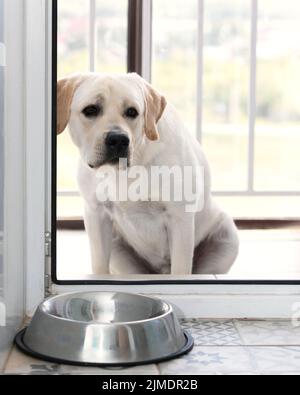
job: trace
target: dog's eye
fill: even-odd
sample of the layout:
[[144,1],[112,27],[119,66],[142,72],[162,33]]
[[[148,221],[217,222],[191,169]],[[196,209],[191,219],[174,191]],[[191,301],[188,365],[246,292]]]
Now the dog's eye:
[[130,118],[134,119],[138,117],[139,113],[138,112],[134,107],[131,107],[126,110],[124,115],[129,118]]
[[81,112],[88,118],[92,118],[96,117],[100,114],[101,110],[101,109],[99,106],[95,105],[91,105],[84,108],[85,109]]

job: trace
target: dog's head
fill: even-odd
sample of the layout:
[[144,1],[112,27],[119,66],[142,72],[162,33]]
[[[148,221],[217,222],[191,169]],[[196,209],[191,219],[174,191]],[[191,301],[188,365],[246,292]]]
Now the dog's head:
[[80,151],[81,157],[90,168],[98,168],[105,164],[117,164],[119,160],[125,158],[130,162],[136,146],[146,139],[153,141],[159,140],[157,125],[167,105],[165,98],[154,89],[144,80],[136,74],[118,75],[86,74],[77,74],[61,80],[58,83],[57,108],[57,134],[62,133],[69,124],[72,139]]

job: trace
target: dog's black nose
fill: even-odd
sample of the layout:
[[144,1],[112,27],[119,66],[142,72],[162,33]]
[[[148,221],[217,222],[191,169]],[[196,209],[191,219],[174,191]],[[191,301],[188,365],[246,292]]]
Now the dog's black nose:
[[119,152],[121,152],[125,150],[129,147],[130,141],[129,139],[125,134],[121,133],[113,132],[109,132],[106,137],[105,143],[108,149],[112,151]]

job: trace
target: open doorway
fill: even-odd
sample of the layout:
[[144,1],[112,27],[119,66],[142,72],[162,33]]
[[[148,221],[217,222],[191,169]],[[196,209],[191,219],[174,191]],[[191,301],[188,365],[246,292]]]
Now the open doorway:
[[[300,119],[297,86],[300,58],[299,35],[300,7],[292,1],[289,7],[266,0],[232,1],[198,1],[194,0],[170,2],[166,0],[119,0],[112,2],[97,0],[57,0],[57,63],[58,79],[77,72],[121,73],[135,71],[142,75],[176,107],[189,131],[202,145],[211,167],[213,198],[234,220],[239,229],[240,249],[238,257],[226,273],[209,272],[202,276],[180,276],[182,281],[298,281],[300,272],[300,211],[299,207],[300,181],[298,150],[300,136],[298,132]],[[83,219],[84,204],[77,185],[77,165],[79,154],[68,133],[64,132],[56,139],[57,152],[57,240],[55,278],[60,281],[108,281],[112,280],[157,281],[173,280],[169,275],[159,276],[154,272],[143,276],[128,275],[124,277],[107,275],[95,277],[92,270],[90,246]]]

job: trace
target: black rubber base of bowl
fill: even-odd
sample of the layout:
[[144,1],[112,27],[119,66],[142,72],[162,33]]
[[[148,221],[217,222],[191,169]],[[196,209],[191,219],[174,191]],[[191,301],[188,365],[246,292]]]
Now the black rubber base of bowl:
[[184,333],[186,340],[186,344],[181,350],[176,353],[169,355],[165,357],[155,359],[136,362],[131,362],[119,364],[105,363],[98,363],[78,362],[72,361],[51,357],[37,353],[28,348],[24,342],[24,337],[26,330],[26,328],[19,332],[15,338],[15,343],[19,350],[27,355],[35,358],[41,360],[57,364],[62,364],[67,365],[88,367],[111,368],[122,368],[153,364],[161,363],[175,359],[187,354],[193,349],[194,345],[194,341],[191,335],[185,330]]

